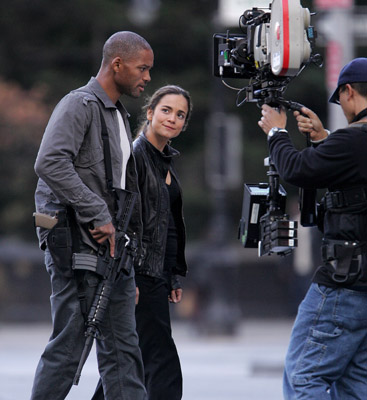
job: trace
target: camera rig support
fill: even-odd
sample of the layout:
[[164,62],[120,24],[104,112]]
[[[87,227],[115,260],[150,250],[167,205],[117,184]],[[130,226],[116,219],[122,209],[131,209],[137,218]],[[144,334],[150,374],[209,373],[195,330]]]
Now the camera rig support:
[[298,222],[290,220],[285,211],[287,193],[279,182],[279,176],[274,166],[269,157],[264,160],[265,165],[269,168],[267,174],[269,178],[269,183],[249,184],[244,184],[244,196],[242,210],[242,215],[239,228],[239,237],[244,247],[252,248],[257,247],[259,256],[268,255],[274,253],[284,256],[290,254],[297,245],[297,234]]

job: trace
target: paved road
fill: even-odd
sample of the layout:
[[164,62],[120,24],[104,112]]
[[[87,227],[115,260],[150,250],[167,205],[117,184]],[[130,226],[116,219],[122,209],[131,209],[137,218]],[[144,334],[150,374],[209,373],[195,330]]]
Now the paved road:
[[[253,320],[243,322],[236,336],[200,336],[190,324],[176,323],[172,326],[181,360],[184,378],[184,400],[282,400],[281,387],[283,361],[290,333],[292,321],[266,320]],[[0,400],[28,400],[31,388],[33,376],[38,360],[50,333],[50,326],[44,324],[0,325]],[[84,367],[79,385],[73,387],[68,396],[67,400],[87,400],[91,398],[98,376],[94,351],[93,351]]]

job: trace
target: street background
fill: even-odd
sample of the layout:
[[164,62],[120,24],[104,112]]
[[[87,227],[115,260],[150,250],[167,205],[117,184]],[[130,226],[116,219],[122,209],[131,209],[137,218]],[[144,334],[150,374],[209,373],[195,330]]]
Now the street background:
[[[283,362],[291,327],[291,321],[274,319],[248,321],[239,326],[237,334],[230,337],[222,335],[204,336],[198,334],[194,326],[186,323],[173,323],[173,332],[180,356],[184,380],[184,393],[183,400],[282,400],[281,386]],[[40,355],[48,338],[50,326],[46,324],[15,325],[3,325],[0,329],[0,383],[1,389],[0,400],[29,400],[34,372]],[[93,348],[91,354],[86,363],[78,386],[73,386],[67,398],[69,400],[85,400],[90,399],[98,378],[95,353]]]

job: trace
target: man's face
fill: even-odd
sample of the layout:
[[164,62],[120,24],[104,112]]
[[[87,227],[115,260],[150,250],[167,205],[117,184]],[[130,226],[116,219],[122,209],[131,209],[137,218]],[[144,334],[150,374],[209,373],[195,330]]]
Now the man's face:
[[136,54],[131,60],[122,60],[121,65],[115,73],[115,83],[118,90],[122,95],[124,94],[135,98],[139,97],[144,90],[144,88],[151,79],[150,74],[150,70],[153,66],[154,58],[153,51],[146,49],[142,49],[136,53]]

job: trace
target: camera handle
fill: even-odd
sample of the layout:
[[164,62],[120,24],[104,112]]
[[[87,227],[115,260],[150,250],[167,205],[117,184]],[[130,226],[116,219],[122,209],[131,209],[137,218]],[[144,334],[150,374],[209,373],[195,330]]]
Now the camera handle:
[[272,101],[278,105],[283,106],[285,109],[299,112],[303,115],[301,111],[302,107],[305,107],[300,103],[284,99],[283,97],[275,97],[271,99],[273,100]]
[[268,167],[267,174],[269,178],[269,185],[268,206],[268,210],[271,215],[275,215],[282,214],[279,208],[279,206],[281,199],[281,195],[279,192],[280,183],[279,180],[279,175],[274,164],[271,161],[270,157],[264,158],[264,165]]

